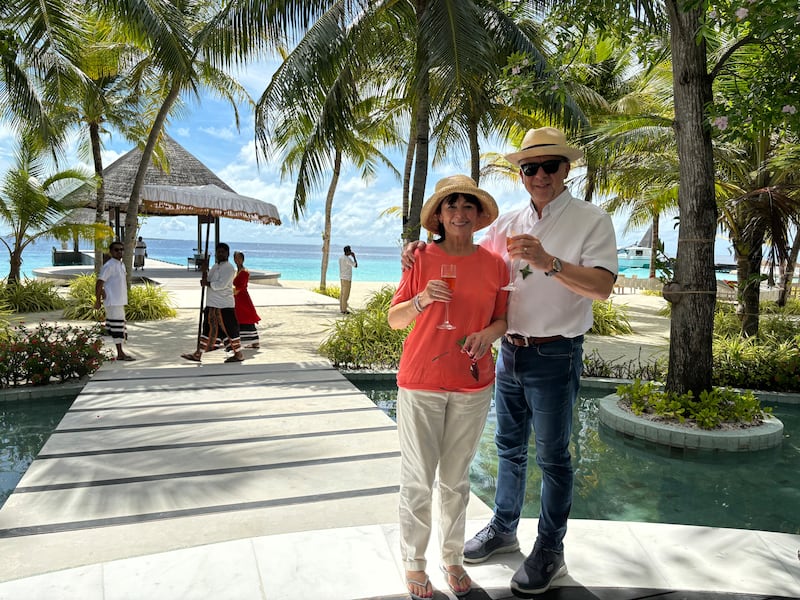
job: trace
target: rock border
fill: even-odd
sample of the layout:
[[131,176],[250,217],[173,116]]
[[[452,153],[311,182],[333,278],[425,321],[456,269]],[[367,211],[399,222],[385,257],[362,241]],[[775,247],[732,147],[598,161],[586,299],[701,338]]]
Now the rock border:
[[757,451],[776,447],[782,443],[784,426],[780,420],[771,415],[767,415],[763,424],[749,428],[732,430],[697,430],[661,422],[656,422],[637,416],[618,406],[619,397],[616,393],[598,399],[600,422],[626,436],[665,446],[693,450],[705,450],[735,452]]

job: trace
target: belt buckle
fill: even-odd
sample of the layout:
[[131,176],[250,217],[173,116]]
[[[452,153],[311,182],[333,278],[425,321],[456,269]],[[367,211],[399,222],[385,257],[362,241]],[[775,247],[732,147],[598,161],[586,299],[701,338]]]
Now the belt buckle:
[[530,342],[529,338],[518,334],[507,335],[511,344],[518,347],[530,347]]

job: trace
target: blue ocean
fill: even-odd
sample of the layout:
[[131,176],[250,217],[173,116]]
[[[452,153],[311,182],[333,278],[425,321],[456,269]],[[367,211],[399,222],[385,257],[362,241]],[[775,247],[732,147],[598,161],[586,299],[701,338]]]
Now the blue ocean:
[[[231,244],[231,250],[241,250],[245,255],[245,265],[251,270],[272,271],[281,273],[281,280],[319,281],[321,273],[321,246],[306,244],[239,243]],[[371,247],[352,245],[358,261],[358,268],[354,270],[354,281],[398,283],[400,279],[401,272],[399,247]],[[146,239],[148,257],[185,267],[189,256],[193,256],[197,241],[192,240]],[[60,243],[53,240],[40,240],[23,249],[22,277],[33,278],[33,269],[52,266],[52,247],[60,247]],[[332,246],[326,278],[329,284],[339,285],[338,259],[342,248]],[[6,253],[0,262],[0,278],[5,278],[9,271],[9,257],[4,247],[0,249]]]
[[[239,243],[231,244],[231,249],[244,252],[246,266],[252,270],[273,271],[281,274],[281,281],[306,281],[319,282],[321,267],[321,246],[307,244]],[[354,270],[354,281],[398,283],[401,277],[400,254],[399,247],[354,246],[353,250],[356,254],[360,266]],[[196,240],[147,239],[148,257],[186,267],[187,258],[195,253]],[[23,252],[22,277],[33,278],[33,269],[52,266],[52,247],[60,247],[60,242],[50,239],[43,239],[26,247]],[[326,278],[328,283],[336,285],[339,279],[338,260],[341,248],[337,246],[331,250]],[[649,268],[630,268],[620,271],[621,275],[637,277],[643,279],[649,277]],[[5,278],[9,271],[9,260],[6,248],[2,247],[0,251],[6,253],[0,260],[0,278]],[[716,278],[721,280],[735,280],[735,273],[719,271]],[[90,251],[90,247],[81,247],[82,250]]]

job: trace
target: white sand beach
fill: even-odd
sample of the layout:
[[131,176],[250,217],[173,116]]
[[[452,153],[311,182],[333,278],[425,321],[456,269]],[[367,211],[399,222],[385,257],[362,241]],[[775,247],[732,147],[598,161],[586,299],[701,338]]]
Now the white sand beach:
[[[258,363],[293,362],[306,362],[320,359],[317,350],[333,323],[343,317],[339,312],[337,300],[312,292],[319,282],[297,281],[283,281],[278,285],[250,284],[251,293],[262,320],[258,326],[261,343],[260,349],[244,349],[246,360]],[[657,315],[657,310],[666,304],[662,298],[641,294],[612,295],[613,302],[625,305],[635,333],[622,336],[587,336],[585,351],[588,355],[595,347],[605,360],[646,360],[654,356],[666,356],[669,339],[669,319]],[[126,368],[130,365],[153,367],[198,366],[179,357],[181,353],[193,350],[196,344],[199,314],[199,308],[178,308],[178,316],[171,320],[129,324],[129,342],[127,348],[140,362],[117,364],[113,368]],[[354,281],[350,301],[351,308],[358,309],[363,307],[371,295],[389,283]],[[226,354],[220,350],[205,354],[203,361],[210,364],[223,361]],[[200,289],[196,291],[198,307]],[[188,294],[184,289],[181,296]]]

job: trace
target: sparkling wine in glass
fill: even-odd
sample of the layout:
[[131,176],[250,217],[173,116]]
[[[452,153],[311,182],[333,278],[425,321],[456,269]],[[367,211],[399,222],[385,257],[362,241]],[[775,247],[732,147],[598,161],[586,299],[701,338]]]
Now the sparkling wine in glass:
[[[447,284],[451,291],[455,292],[456,274],[456,265],[452,264],[443,264],[441,267],[441,279]],[[445,321],[437,326],[438,329],[450,330],[455,329],[455,326],[450,323],[448,311],[449,302],[445,304]]]
[[[517,289],[514,282],[519,264],[517,259],[511,260],[509,275],[509,280],[507,284],[501,288],[501,290],[508,291],[513,291]],[[512,230],[507,233],[506,241],[507,251],[513,241],[514,236],[517,235],[515,231]]]

